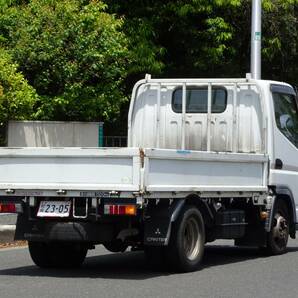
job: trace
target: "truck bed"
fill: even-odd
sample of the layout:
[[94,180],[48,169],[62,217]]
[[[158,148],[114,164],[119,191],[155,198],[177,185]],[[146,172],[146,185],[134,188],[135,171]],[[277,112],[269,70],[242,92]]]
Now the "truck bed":
[[95,191],[164,192],[219,191],[265,191],[267,187],[267,171],[268,157],[263,154],[203,152],[197,151],[167,149],[113,148],[0,148],[0,194],[7,190],[48,190]]

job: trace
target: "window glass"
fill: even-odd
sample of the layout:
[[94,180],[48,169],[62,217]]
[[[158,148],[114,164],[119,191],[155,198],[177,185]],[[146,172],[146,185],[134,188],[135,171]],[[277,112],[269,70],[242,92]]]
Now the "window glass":
[[[200,87],[187,87],[186,94],[186,113],[207,113],[208,97],[208,88],[206,87],[198,88]],[[221,113],[225,111],[227,103],[227,93],[225,89],[221,88],[216,88],[212,87],[212,98],[211,113]],[[182,87],[176,89],[173,93],[172,104],[172,108],[174,112],[178,113],[182,113]]]
[[282,133],[298,148],[298,113],[296,101],[295,96],[290,94],[285,94],[281,93],[273,92],[273,96],[275,111],[275,117],[277,126]]

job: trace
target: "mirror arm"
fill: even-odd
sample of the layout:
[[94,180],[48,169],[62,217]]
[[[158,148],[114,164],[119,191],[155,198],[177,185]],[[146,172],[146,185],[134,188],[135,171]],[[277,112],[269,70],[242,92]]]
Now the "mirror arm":
[[298,88],[296,85],[294,86],[293,87],[296,94],[295,98],[296,100],[296,105],[298,109]]

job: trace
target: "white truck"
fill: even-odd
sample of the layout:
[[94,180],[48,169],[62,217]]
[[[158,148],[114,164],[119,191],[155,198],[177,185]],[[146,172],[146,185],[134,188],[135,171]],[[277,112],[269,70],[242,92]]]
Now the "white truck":
[[149,75],[134,86],[128,120],[128,148],[0,148],[0,212],[18,212],[15,238],[28,240],[30,254],[35,264],[41,267],[54,267],[77,266],[84,261],[87,251],[97,244],[102,244],[109,250],[114,252],[125,251],[129,245],[133,249],[143,249],[150,261],[164,261],[178,271],[186,272],[198,269],[203,255],[205,243],[220,239],[235,239],[235,244],[257,246],[271,254],[285,253],[289,236],[295,238],[298,213],[298,123],[297,94],[288,83],[260,80],[261,0],[253,0],[251,77],[243,79],[152,79]]
[[250,245],[262,248],[275,255],[286,252],[288,237],[295,238],[298,213],[298,117],[296,93],[290,85],[278,82],[250,79],[152,79],[148,76],[143,80],[139,81],[133,89],[128,122],[128,148],[0,148],[0,212],[18,212],[15,239],[27,239],[32,260],[40,267],[60,267],[80,265],[84,260],[87,250],[100,243],[113,252],[124,251],[129,245],[134,249],[144,249],[147,256],[152,260],[162,259],[178,271],[192,271],[198,268],[203,255],[205,243],[220,239],[235,239],[235,245]]

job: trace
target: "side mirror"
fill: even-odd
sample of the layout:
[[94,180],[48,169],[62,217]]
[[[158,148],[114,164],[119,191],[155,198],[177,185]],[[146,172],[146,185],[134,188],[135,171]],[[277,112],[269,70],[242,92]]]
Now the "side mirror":
[[293,122],[291,118],[288,114],[285,114],[280,116],[280,124],[282,129],[286,129],[287,130],[292,128],[293,126]]

